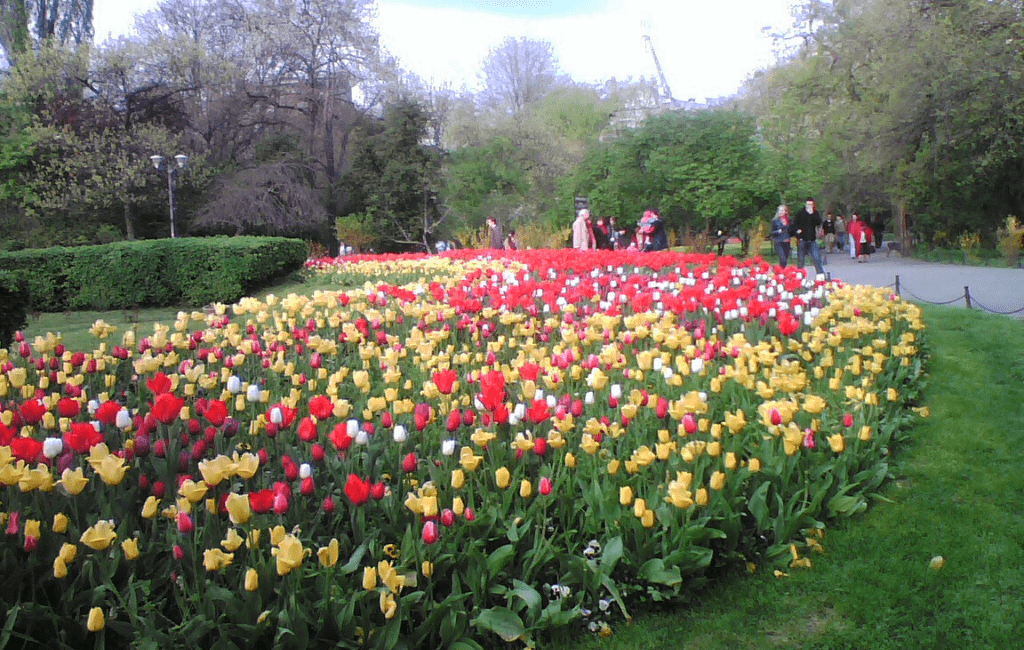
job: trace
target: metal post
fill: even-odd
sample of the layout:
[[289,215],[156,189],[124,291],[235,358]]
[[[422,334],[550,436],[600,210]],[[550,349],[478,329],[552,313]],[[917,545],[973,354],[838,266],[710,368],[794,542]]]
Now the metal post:
[[970,295],[969,290],[969,286],[964,287],[965,291],[965,295],[966,307],[970,309],[972,308],[971,296]]
[[172,165],[168,164],[168,185],[169,199],[170,221],[170,236],[172,239],[176,237],[175,222],[174,197],[174,189],[173,185],[174,169]]
[[895,279],[895,292],[897,296],[901,295],[900,292],[900,276],[896,274]]

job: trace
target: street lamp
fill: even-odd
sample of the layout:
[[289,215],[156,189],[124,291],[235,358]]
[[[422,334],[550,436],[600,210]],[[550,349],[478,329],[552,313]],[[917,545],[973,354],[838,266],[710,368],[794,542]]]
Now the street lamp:
[[[169,206],[170,210],[170,234],[171,238],[176,238],[175,219],[174,190],[174,176],[176,171],[185,168],[188,160],[187,156],[183,154],[179,154],[173,157],[177,164],[177,167],[171,164],[167,164],[168,180]],[[153,155],[150,158],[155,168],[159,170],[163,165],[164,161],[164,157],[160,155]]]

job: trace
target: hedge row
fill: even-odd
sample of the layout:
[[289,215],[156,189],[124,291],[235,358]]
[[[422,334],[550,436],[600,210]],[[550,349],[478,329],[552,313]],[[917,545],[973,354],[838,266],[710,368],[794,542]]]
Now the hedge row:
[[46,312],[90,309],[101,310],[172,306],[176,305],[197,307],[213,302],[232,302],[278,278],[300,269],[307,258],[307,246],[303,241],[294,239],[254,237],[214,237],[152,240],[67,248],[32,249],[0,254],[0,270],[18,270],[26,272],[33,309]]
[[0,348],[8,348],[13,341],[15,333],[26,325],[30,299],[26,274],[16,272],[0,270]]

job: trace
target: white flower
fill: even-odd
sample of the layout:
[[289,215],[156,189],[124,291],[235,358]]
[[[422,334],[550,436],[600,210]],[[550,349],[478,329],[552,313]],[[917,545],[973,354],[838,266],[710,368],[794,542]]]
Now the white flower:
[[620,399],[622,396],[622,389],[621,385],[616,383],[611,385],[610,390],[610,396],[615,399]]
[[88,402],[87,406],[87,410],[90,415],[95,415],[95,414],[99,408],[100,404],[98,400],[94,399]]
[[584,404],[589,405],[593,405],[595,402],[595,396],[593,391],[588,391],[584,397]]
[[46,458],[53,459],[61,453],[63,449],[63,442],[61,438],[49,437],[44,440],[43,445],[43,453]]
[[116,415],[115,423],[117,427],[123,430],[129,428],[132,424],[132,418],[130,413],[127,408],[121,408]]
[[599,602],[599,608],[602,612],[608,610],[612,602],[607,599],[600,599]]
[[393,432],[393,440],[397,443],[404,443],[407,439],[407,432],[406,428],[402,425],[395,425]]
[[237,394],[241,391],[242,385],[241,379],[236,375],[231,375],[228,379],[226,386],[228,391],[233,394]]
[[549,408],[554,409],[557,405],[557,400],[554,395],[548,395],[546,398],[546,403]]
[[271,423],[279,425],[283,423],[283,413],[280,408],[275,406],[270,412],[270,419]]
[[451,456],[455,453],[457,445],[457,441],[453,439],[447,439],[442,444],[442,451],[443,455],[447,456]]
[[660,373],[664,366],[664,362],[661,356],[654,358],[653,363],[653,370]]
[[697,357],[692,360],[690,365],[692,374],[700,374],[704,367],[704,361],[702,357]]
[[522,420],[525,416],[526,412],[526,407],[523,403],[518,403],[515,407],[511,415],[515,416],[518,420]]
[[258,384],[250,384],[247,389],[246,396],[247,401],[251,403],[259,402],[261,398],[261,392]]
[[346,422],[346,431],[349,436],[354,438],[360,430],[359,424],[358,420],[351,419]]
[[355,443],[359,445],[367,445],[369,441],[369,437],[368,433],[364,430],[359,430],[355,436]]
[[671,367],[663,367],[662,374],[665,380],[670,380],[674,376],[674,372]]
[[304,479],[309,478],[312,474],[312,466],[308,463],[302,463],[299,468],[299,474],[300,478]]

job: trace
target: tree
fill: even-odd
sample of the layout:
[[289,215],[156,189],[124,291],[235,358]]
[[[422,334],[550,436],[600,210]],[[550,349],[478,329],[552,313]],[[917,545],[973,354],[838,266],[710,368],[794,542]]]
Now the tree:
[[379,236],[380,249],[387,251],[415,249],[429,250],[435,234],[444,221],[436,203],[440,164],[438,151],[422,144],[427,132],[427,114],[419,103],[412,100],[401,100],[386,107],[383,121],[369,124],[360,130],[352,166],[342,182],[349,198],[343,215],[359,214],[372,219]]
[[481,75],[485,86],[480,98],[484,106],[500,112],[517,115],[530,105],[540,100],[558,84],[568,81],[560,72],[552,45],[549,41],[509,37],[488,53],[483,62]]
[[36,49],[49,40],[64,45],[77,46],[90,43],[93,36],[93,0],[0,0],[0,54],[5,55],[9,62],[15,63],[18,56],[30,49]]

